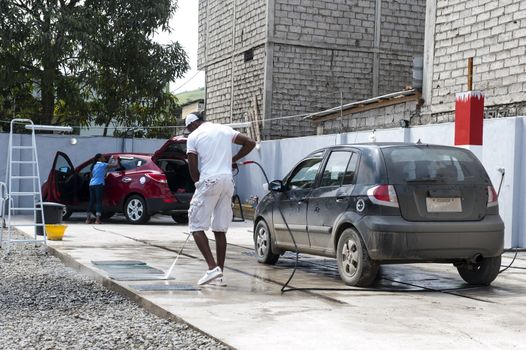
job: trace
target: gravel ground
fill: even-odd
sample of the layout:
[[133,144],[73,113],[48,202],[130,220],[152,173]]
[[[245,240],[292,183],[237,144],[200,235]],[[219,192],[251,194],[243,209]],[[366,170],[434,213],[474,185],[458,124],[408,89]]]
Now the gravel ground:
[[[66,267],[57,258],[44,254],[42,248],[19,245],[13,249],[11,254],[5,259],[0,261],[0,349],[186,349],[225,349],[223,345],[183,324],[162,319],[148,312],[116,293]],[[0,260],[3,254],[0,250]]]

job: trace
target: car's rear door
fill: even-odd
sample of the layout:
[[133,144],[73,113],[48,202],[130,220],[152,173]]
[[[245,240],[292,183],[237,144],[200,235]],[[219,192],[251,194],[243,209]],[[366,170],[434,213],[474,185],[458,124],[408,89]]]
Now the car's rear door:
[[389,182],[394,185],[398,198],[401,214],[407,221],[471,221],[483,219],[486,214],[488,199],[488,187],[491,183],[482,165],[471,152],[459,148],[440,146],[418,145],[389,147],[382,149],[386,164]]
[[299,248],[310,246],[307,230],[307,208],[308,198],[317,178],[323,158],[323,152],[319,152],[306,158],[297,165],[290,174],[285,181],[286,191],[279,193],[277,203],[282,212],[276,208],[273,213],[273,218],[274,228],[278,245],[284,246],[293,247],[293,242],[288,229],[289,227]]
[[129,188],[132,186],[138,186],[142,184],[140,178],[144,176],[144,171],[138,171],[139,168],[146,164],[146,159],[140,156],[128,155],[119,155],[119,167],[112,169],[110,169],[105,179],[105,186],[104,207],[110,211],[118,210],[120,205],[124,202],[125,197],[133,191]]
[[329,251],[333,249],[331,245],[331,233],[336,219],[343,213],[348,210],[351,202],[351,195],[354,188],[354,179],[359,158],[359,154],[350,150],[337,149],[331,152],[321,174],[319,184],[311,193],[308,200],[307,223],[311,248],[322,251]]

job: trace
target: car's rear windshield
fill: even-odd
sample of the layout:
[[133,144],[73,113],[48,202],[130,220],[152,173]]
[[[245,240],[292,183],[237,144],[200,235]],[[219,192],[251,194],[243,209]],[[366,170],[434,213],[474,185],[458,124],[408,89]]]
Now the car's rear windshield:
[[435,146],[421,146],[415,145],[413,146],[390,147],[381,149],[386,163],[389,182],[393,184],[408,183],[430,182],[449,183],[487,183],[487,176],[485,171],[473,154],[466,150],[458,148]]

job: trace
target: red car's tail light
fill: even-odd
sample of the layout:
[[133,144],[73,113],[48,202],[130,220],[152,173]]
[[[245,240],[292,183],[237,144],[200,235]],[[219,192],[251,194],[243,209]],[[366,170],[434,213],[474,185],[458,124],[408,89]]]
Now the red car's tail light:
[[487,187],[488,195],[488,200],[487,207],[493,207],[497,205],[498,205],[498,195],[492,185]]
[[146,174],[146,176],[154,181],[161,183],[167,183],[167,179],[165,175],[164,174],[156,173],[150,173]]
[[369,199],[375,204],[386,206],[395,207],[399,207],[397,196],[393,185],[378,185],[369,189],[367,192]]

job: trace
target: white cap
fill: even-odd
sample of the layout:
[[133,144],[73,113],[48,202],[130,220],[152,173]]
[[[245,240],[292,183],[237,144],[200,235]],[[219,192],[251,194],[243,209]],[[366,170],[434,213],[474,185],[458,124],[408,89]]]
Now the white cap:
[[191,113],[192,114],[187,115],[185,119],[185,126],[187,127],[192,123],[199,119],[200,118],[196,115]]

